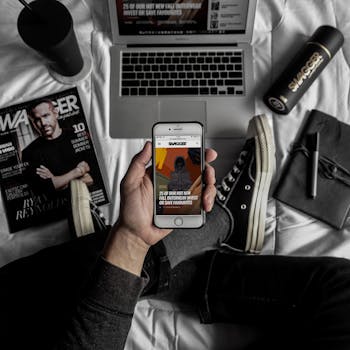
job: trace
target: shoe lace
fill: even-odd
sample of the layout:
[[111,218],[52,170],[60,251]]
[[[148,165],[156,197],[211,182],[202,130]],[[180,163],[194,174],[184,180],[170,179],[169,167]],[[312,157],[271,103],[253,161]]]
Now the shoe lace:
[[225,201],[227,197],[227,195],[230,191],[232,187],[235,182],[238,175],[241,171],[243,166],[246,161],[246,157],[248,153],[247,149],[243,151],[241,151],[237,160],[230,171],[227,174],[222,180],[220,184],[220,185],[217,186],[217,198],[221,201]]

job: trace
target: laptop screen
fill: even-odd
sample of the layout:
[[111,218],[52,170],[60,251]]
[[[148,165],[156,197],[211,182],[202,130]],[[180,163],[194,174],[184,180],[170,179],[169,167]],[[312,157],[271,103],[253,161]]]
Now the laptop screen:
[[248,9],[249,0],[116,0],[120,36],[121,35],[158,35],[162,36],[169,35],[192,35],[245,34],[247,21]]

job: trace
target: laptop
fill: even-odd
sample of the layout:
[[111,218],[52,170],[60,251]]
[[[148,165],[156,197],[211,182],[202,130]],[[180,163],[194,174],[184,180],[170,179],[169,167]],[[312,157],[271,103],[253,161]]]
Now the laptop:
[[111,48],[110,111],[110,135],[114,138],[150,138],[153,123],[160,121],[199,121],[203,123],[208,137],[217,138],[241,137],[245,135],[249,120],[254,114],[253,63],[251,41],[257,0],[109,0],[109,6],[113,44]]

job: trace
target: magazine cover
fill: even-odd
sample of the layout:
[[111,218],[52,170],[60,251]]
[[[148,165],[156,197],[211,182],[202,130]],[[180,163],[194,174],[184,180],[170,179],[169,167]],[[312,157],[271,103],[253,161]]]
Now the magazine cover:
[[70,207],[70,195],[69,182],[74,179],[80,179],[87,184],[93,202],[97,205],[102,205],[108,203],[108,198],[92,141],[79,96],[77,88],[72,88],[64,91],[27,102],[0,109],[0,184],[10,232],[15,232],[33,225],[40,224],[65,217]]

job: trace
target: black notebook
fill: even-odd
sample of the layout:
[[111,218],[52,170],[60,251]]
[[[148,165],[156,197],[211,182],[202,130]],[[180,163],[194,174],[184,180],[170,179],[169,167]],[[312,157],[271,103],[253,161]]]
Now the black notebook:
[[[295,143],[288,160],[284,171],[274,194],[275,198],[288,205],[303,212],[327,223],[339,229],[343,227],[348,215],[350,200],[350,126],[342,122],[331,116],[316,110],[312,110],[298,139]],[[311,152],[309,145],[310,136],[317,132],[319,132],[320,139],[317,184],[317,196],[313,199],[309,196]]]

